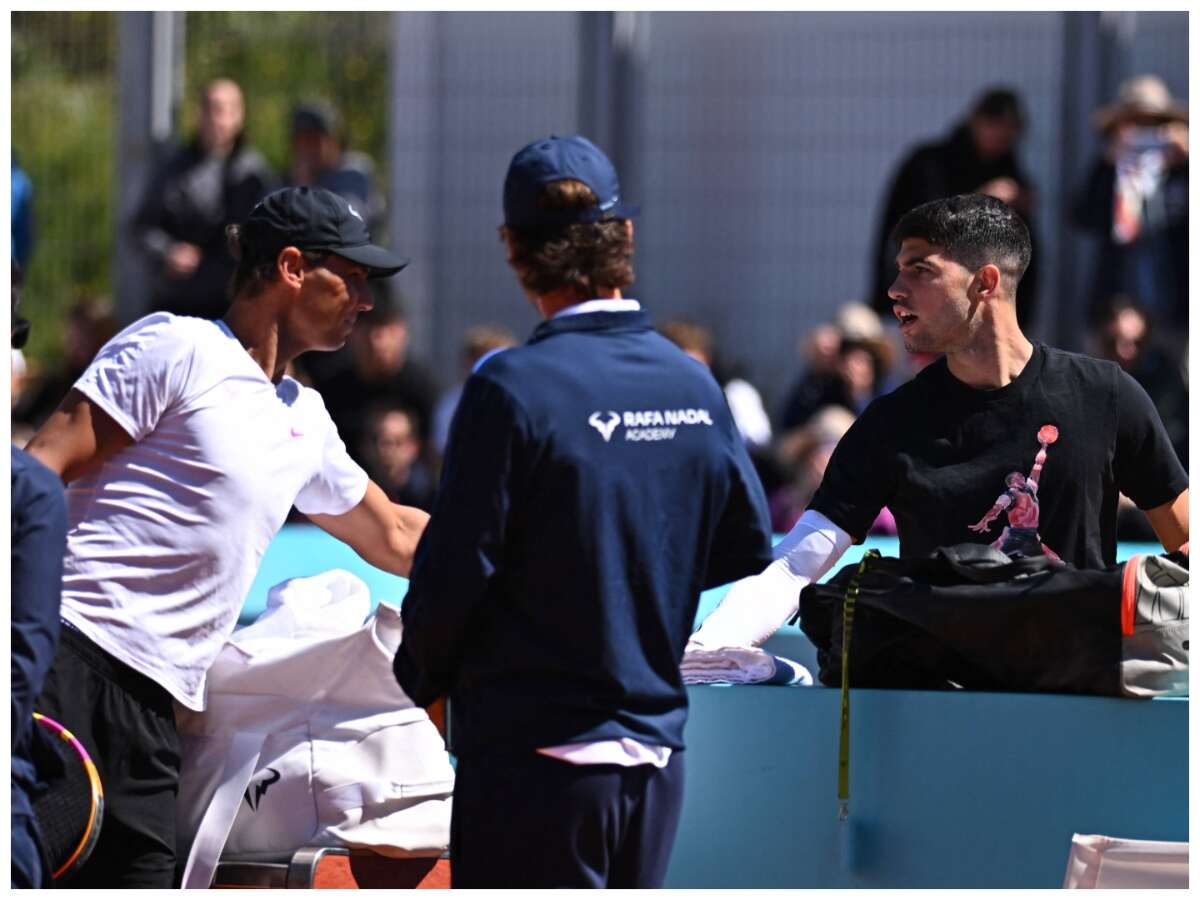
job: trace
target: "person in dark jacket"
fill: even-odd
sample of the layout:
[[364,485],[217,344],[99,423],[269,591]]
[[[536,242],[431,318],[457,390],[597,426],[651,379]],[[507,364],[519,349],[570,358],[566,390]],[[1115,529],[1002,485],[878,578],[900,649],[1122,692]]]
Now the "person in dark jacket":
[[518,151],[505,178],[503,240],[520,284],[544,320],[525,345],[486,356],[467,381],[451,430],[437,501],[418,551],[403,608],[404,637],[393,666],[401,686],[420,705],[449,693],[451,741],[458,760],[451,832],[453,887],[659,887],[665,874],[682,804],[686,693],[678,667],[702,590],[756,570],[772,557],[766,501],[722,394],[708,370],[654,330],[637,302],[622,295],[633,280],[633,208],[621,202],[617,174],[603,153],[583,137],[551,137]]
[[150,180],[132,225],[137,239],[156,270],[150,310],[214,319],[222,316],[230,303],[226,288],[236,266],[226,247],[225,226],[245,220],[256,203],[277,186],[277,178],[259,153],[243,144],[244,104],[240,87],[230,79],[217,79],[205,85],[200,96],[199,120],[195,139],[172,154]]
[[[1037,260],[1037,243],[1031,215],[1035,212],[1034,186],[1017,159],[1016,146],[1024,130],[1024,115],[1018,94],[1000,87],[987,89],[976,101],[967,118],[956,125],[950,134],[941,140],[920,145],[901,163],[887,194],[873,250],[870,305],[883,317],[891,316],[892,304],[887,292],[894,278],[896,249],[888,238],[902,215],[923,203],[959,194],[980,193],[996,197],[1017,211],[1030,229]],[[1018,305],[1018,321],[1024,329],[1030,327],[1037,296],[1037,264],[1033,263],[1023,277]]]
[[[1090,286],[1092,322],[1102,321],[1110,295],[1124,294],[1136,299],[1163,333],[1186,337],[1188,315],[1188,110],[1173,100],[1161,78],[1145,74],[1122,83],[1116,101],[1096,111],[1094,121],[1104,140],[1104,152],[1093,163],[1084,182],[1074,198],[1073,223],[1098,238],[1102,248]],[[1181,340],[1173,349],[1181,356]]]
[[337,193],[356,205],[372,232],[382,231],[386,224],[386,203],[384,195],[377,187],[374,161],[365,153],[347,149],[343,119],[335,106],[322,101],[310,101],[297,105],[292,112],[290,135],[290,160],[287,176],[289,185],[315,185]]
[[[15,445],[11,449],[11,603],[10,607],[11,675],[11,884],[12,888],[38,888],[50,885],[51,873],[46,871],[44,843],[31,806],[39,782],[34,760],[34,702],[41,689],[58,643],[63,560],[66,542],[67,516],[63,484],[53,472]],[[14,264],[11,291],[11,346],[21,348],[29,334],[28,322],[17,316],[21,269]]]

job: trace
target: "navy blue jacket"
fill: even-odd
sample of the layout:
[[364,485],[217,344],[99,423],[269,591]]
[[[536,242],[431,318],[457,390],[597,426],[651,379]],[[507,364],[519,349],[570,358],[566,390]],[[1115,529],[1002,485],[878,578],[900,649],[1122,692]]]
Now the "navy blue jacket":
[[543,321],[526,345],[496,354],[468,379],[452,425],[439,494],[416,554],[409,591],[403,603],[404,637],[393,666],[400,685],[419,704],[450,694],[452,747],[459,756],[504,747],[516,749],[625,737],[680,750],[688,700],[678,668],[702,590],[761,571],[771,560],[769,521],[765,499],[720,389],[707,370],[653,330],[642,312],[593,312]]
[[22,450],[11,447],[11,662],[12,810],[14,818],[32,816],[28,793],[36,782],[36,774],[30,758],[34,703],[55,655],[59,634],[62,569],[67,527],[66,504],[62,482],[57,475]]

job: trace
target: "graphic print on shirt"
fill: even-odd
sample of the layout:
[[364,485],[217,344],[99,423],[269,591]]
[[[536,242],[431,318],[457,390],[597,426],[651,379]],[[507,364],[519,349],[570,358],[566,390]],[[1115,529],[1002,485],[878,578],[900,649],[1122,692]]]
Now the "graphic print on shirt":
[[1038,532],[1040,507],[1038,500],[1039,478],[1047,457],[1047,447],[1057,441],[1059,434],[1056,426],[1047,423],[1038,430],[1037,438],[1040,446],[1028,477],[1014,471],[1005,476],[1006,490],[997,499],[989,511],[975,524],[968,526],[969,530],[979,533],[986,532],[994,520],[1007,509],[1008,523],[991,546],[1013,558],[1030,557],[1044,554],[1054,560],[1060,559],[1057,553],[1042,543]]

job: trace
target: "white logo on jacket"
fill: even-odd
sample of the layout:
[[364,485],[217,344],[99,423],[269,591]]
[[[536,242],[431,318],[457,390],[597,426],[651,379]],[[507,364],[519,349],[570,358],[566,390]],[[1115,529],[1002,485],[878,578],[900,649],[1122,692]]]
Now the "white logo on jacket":
[[658,441],[674,439],[680,425],[698,425],[713,426],[713,421],[708,409],[684,409],[656,410],[634,410],[621,413],[609,410],[606,418],[598,411],[592,413],[587,422],[603,436],[605,443],[609,442],[616,427],[620,424],[625,424],[625,441]]
[[591,414],[588,419],[588,424],[595,428],[601,435],[606,443],[610,441],[613,431],[621,421],[621,415],[614,411],[609,411],[607,420],[602,420],[601,413],[597,411]]

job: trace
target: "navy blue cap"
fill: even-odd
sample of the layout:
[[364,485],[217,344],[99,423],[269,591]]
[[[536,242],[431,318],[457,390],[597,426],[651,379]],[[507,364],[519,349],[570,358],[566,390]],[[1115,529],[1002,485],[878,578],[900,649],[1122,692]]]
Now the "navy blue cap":
[[[525,146],[512,158],[505,181],[503,202],[506,225],[513,228],[530,229],[562,226],[580,222],[593,222],[608,218],[627,219],[637,215],[640,207],[621,203],[618,176],[611,162],[597,146],[582,136],[561,137],[553,135]],[[538,207],[537,200],[543,185],[567,179],[577,180],[587,185],[598,198],[598,206],[585,210],[545,210]]]
[[410,261],[371,243],[370,235],[361,212],[348,200],[324,188],[304,186],[284,188],[271,193],[253,208],[242,228],[246,241],[261,256],[273,256],[286,246],[294,246],[302,250],[327,251],[367,267],[371,278],[390,277],[405,267]]

